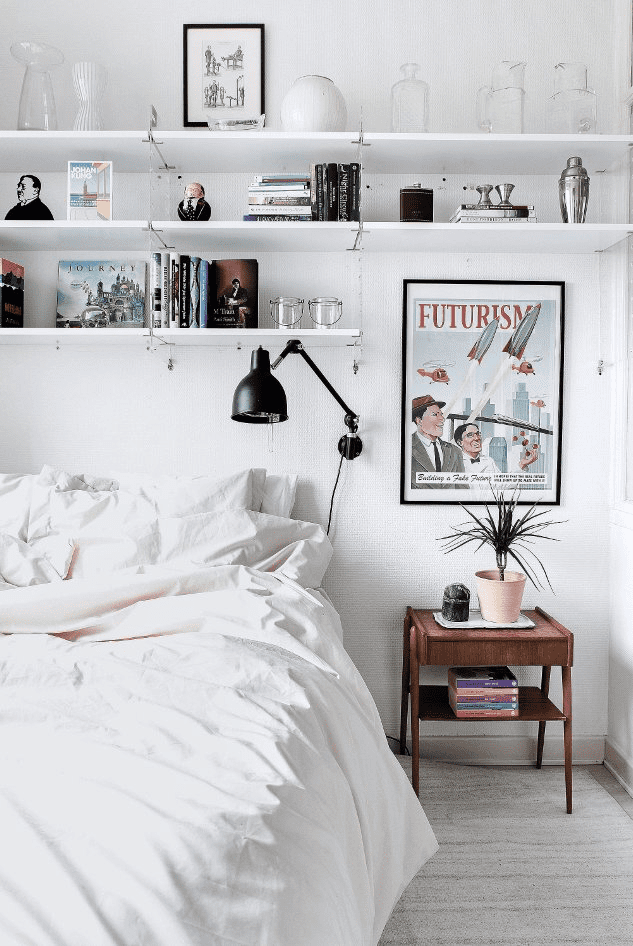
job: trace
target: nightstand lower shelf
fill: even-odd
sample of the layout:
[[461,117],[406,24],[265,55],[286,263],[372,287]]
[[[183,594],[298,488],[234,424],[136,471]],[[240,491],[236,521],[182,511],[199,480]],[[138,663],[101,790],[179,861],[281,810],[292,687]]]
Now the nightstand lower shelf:
[[419,685],[419,719],[429,721],[438,720],[493,722],[543,721],[564,720],[565,716],[559,708],[546,697],[538,687],[519,687],[519,715],[511,718],[506,717],[496,720],[491,716],[469,718],[457,717],[449,704],[448,697],[448,690],[446,685]]

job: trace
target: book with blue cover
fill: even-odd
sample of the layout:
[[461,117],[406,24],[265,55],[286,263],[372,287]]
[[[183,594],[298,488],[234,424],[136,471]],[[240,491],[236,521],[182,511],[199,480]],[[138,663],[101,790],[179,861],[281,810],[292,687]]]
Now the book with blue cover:
[[56,327],[61,328],[140,328],[145,326],[146,261],[134,259],[116,260],[60,260],[58,264],[58,277]]

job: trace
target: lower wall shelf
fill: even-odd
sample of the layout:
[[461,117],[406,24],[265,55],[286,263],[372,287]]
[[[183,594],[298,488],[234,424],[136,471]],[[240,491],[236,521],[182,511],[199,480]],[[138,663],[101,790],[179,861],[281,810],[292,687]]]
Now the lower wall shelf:
[[0,333],[0,345],[52,345],[59,348],[69,346],[92,346],[113,345],[150,347],[164,343],[178,346],[253,347],[257,345],[281,347],[291,338],[300,338],[307,347],[341,347],[359,345],[361,338],[361,329],[309,329],[292,331],[277,329],[157,329],[152,334],[148,328],[59,329],[55,328],[1,328]]

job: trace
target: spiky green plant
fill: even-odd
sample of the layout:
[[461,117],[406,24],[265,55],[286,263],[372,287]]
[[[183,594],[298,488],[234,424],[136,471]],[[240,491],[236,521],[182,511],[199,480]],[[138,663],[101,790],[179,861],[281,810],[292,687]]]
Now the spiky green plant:
[[563,523],[556,520],[543,520],[547,510],[539,509],[536,502],[521,515],[517,509],[521,490],[515,489],[510,497],[506,498],[502,490],[497,491],[491,486],[494,502],[486,505],[486,514],[479,516],[459,503],[472,520],[452,527],[452,534],[438,538],[445,543],[445,552],[454,551],[470,543],[477,543],[477,550],[487,544],[494,549],[500,581],[503,581],[509,557],[515,561],[535,587],[544,587],[541,577],[541,572],[551,590],[551,584],[544,566],[530,546],[537,539],[560,541],[543,533],[550,526]]

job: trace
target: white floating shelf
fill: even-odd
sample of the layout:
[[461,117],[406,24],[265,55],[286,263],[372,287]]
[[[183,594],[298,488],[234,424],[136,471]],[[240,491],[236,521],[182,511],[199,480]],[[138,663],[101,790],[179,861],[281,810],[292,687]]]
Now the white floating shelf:
[[[191,252],[213,258],[221,253],[235,254],[273,252],[341,252],[356,247],[357,225],[337,222],[278,222],[212,221],[204,223],[188,223],[177,221],[156,221],[152,224],[157,234],[150,236],[147,223],[140,221],[89,222],[45,221],[28,222],[0,221],[0,246],[3,253],[54,250],[63,253],[81,251],[131,252],[145,254],[164,245],[184,253]],[[633,231],[633,226],[626,224],[501,223],[464,224],[368,221],[363,226],[361,248],[368,252],[560,253],[564,254],[587,253],[603,250],[625,238]]]
[[360,329],[300,329],[296,331],[277,329],[157,329],[152,335],[147,328],[60,329],[56,328],[1,328],[0,333],[0,345],[48,345],[62,349],[66,347],[137,346],[147,348],[159,348],[164,344],[184,347],[242,347],[271,346],[276,350],[283,347],[289,339],[299,338],[308,348],[341,347],[359,345],[361,337]]
[[[499,135],[478,133],[458,134],[401,134],[366,132],[363,137],[362,162],[367,173],[482,174],[560,174],[569,156],[579,154],[589,174],[606,170],[625,157],[633,139],[627,135],[549,135],[543,134]],[[181,131],[155,129],[153,135],[163,157],[179,171],[231,172],[294,171],[308,170],[311,163],[325,161],[348,162],[356,160],[359,149],[357,132],[315,133],[285,132],[265,129],[259,132],[210,132],[205,129]],[[26,166],[43,171],[65,171],[69,160],[93,160],[106,157],[113,160],[115,172],[148,172],[150,154],[147,131],[76,132],[71,130],[50,132],[0,131],[0,149],[3,171],[22,172]]]

